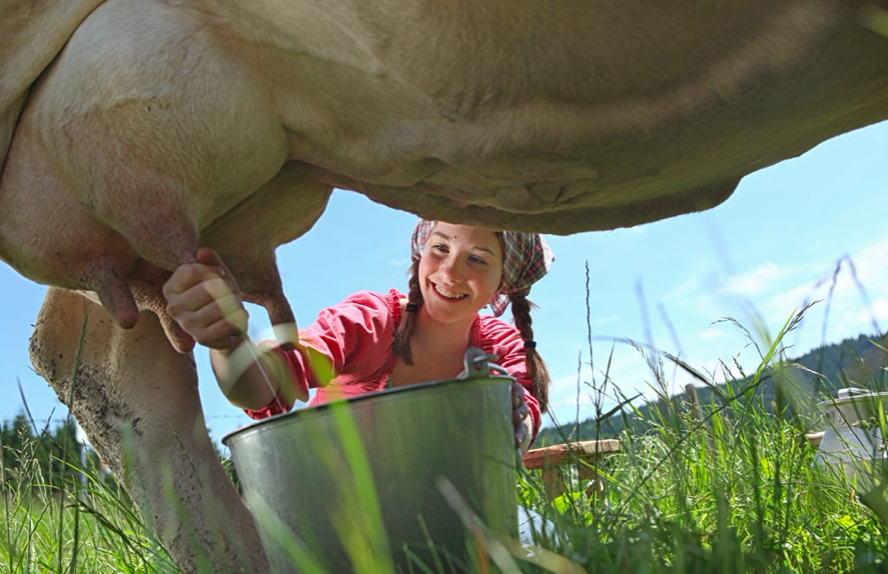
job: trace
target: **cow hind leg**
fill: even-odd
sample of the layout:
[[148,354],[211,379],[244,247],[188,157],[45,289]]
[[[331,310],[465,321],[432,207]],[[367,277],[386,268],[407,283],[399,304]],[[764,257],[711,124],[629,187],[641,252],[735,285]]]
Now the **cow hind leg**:
[[[196,371],[192,356],[180,354],[170,347],[154,313],[144,312],[135,328],[121,330],[98,305],[76,293],[50,287],[35,327],[30,349],[36,370],[47,379],[84,429],[95,448],[136,501],[182,572],[265,572],[269,570],[254,522],[219,461],[205,426],[198,395]],[[86,331],[82,348],[78,350],[78,338],[85,319]],[[76,387],[72,390],[75,360],[80,353]]]

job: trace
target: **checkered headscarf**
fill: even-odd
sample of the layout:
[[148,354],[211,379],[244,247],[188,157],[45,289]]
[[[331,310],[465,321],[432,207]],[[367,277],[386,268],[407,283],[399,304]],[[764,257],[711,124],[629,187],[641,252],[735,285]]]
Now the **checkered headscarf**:
[[[503,251],[503,274],[499,289],[489,303],[494,316],[501,316],[508,306],[510,294],[528,295],[532,285],[546,274],[555,258],[540,234],[503,231],[498,233]],[[434,222],[420,219],[414,230],[411,243],[413,260],[419,260],[432,229]]]

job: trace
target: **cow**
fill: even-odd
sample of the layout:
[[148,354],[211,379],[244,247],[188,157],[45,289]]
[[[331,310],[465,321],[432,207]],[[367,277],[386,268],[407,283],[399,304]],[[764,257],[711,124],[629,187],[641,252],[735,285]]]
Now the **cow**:
[[560,234],[627,227],[713,207],[728,198],[743,176],[809,149],[828,138],[888,118],[888,40],[884,36],[887,0],[699,0],[682,2],[530,0],[377,1],[309,0],[5,0],[0,11],[0,257],[25,277],[50,286],[31,339],[31,359],[85,429],[91,443],[130,490],[182,571],[268,571],[250,516],[219,464],[202,419],[191,340],[165,313],[161,286],[174,268],[192,260],[200,245],[217,249],[237,279],[247,300],[265,306],[283,344],[292,344],[295,321],[282,289],[273,250],[305,233],[321,215],[333,187],[359,191],[377,202],[431,219],[500,228]]

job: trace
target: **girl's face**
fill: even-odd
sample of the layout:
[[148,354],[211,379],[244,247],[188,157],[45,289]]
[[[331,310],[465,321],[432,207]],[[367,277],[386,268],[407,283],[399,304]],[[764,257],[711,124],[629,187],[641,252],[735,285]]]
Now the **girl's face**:
[[423,309],[436,321],[443,323],[467,322],[467,328],[475,316],[491,299],[500,285],[503,266],[503,254],[499,239],[493,231],[469,226],[436,222],[423,251],[419,266],[419,280],[424,302]]

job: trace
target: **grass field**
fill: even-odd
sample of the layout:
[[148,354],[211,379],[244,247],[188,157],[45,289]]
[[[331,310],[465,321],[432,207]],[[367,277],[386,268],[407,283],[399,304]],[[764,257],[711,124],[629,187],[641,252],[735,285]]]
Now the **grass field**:
[[[643,436],[621,435],[622,450],[598,469],[607,486],[589,498],[584,492],[589,483],[568,475],[568,492],[552,501],[547,500],[539,474],[523,471],[516,474],[520,502],[549,520],[551,527],[534,531],[531,548],[490,534],[475,538],[480,542],[470,572],[653,573],[888,572],[888,526],[881,492],[861,497],[839,469],[815,463],[816,450],[802,438],[818,421],[780,404],[775,415],[768,414],[755,389],[764,376],[780,377],[781,334],[761,345],[762,364],[755,374],[736,373],[729,391],[715,404],[693,405],[667,400],[668,409],[656,411]],[[65,481],[47,481],[39,472],[36,442],[19,447],[18,467],[0,469],[5,487],[0,514],[0,572],[19,573],[56,572],[178,572],[132,502],[89,461],[85,468],[73,462]],[[662,360],[638,348],[651,367],[651,385],[667,398]],[[792,328],[799,317],[788,320],[784,332]],[[794,389],[783,388],[784,394],[790,400]]]

